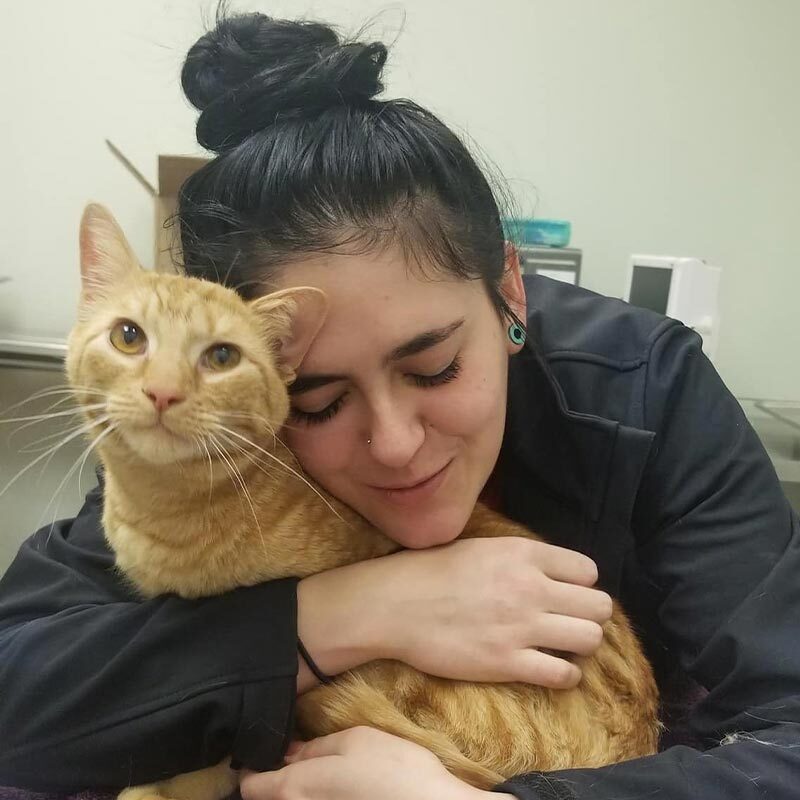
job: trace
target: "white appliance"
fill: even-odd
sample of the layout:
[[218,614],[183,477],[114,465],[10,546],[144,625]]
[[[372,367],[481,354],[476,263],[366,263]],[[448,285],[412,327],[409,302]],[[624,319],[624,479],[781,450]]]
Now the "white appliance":
[[712,361],[715,356],[719,334],[719,295],[721,268],[709,265],[700,258],[644,255],[634,254],[630,259],[624,299],[634,305],[650,309],[680,321],[700,334],[703,340],[703,350]]

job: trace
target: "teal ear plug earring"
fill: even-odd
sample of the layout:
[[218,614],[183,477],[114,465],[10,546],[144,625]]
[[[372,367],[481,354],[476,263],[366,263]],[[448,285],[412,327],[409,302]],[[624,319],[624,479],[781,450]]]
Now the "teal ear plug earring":
[[524,327],[517,322],[513,322],[508,329],[508,334],[510,341],[516,345],[520,345],[524,344],[526,337],[526,331]]

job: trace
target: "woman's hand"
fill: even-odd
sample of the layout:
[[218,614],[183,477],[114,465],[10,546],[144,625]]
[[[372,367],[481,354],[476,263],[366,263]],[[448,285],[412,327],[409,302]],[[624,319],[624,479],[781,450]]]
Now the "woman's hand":
[[374,577],[383,588],[382,610],[386,620],[388,655],[428,673],[465,680],[498,682],[519,681],[555,688],[567,688],[578,684],[581,675],[579,667],[542,649],[589,656],[602,644],[602,625],[611,617],[612,603],[609,595],[591,588],[598,578],[595,563],[580,553],[519,537],[460,540],[428,551],[405,551],[379,560]]
[[608,594],[591,588],[598,578],[595,563],[581,553],[519,537],[458,540],[446,546],[398,553],[309,577],[300,583],[298,628],[302,639],[322,670],[337,672],[377,658],[394,658],[427,673],[462,680],[501,682],[519,681],[555,688],[568,688],[580,682],[580,667],[545,650],[590,656],[602,642],[602,625],[611,617],[612,603]]
[[432,753],[420,746],[383,732],[367,727],[357,727],[291,747],[286,759],[287,766],[275,771],[263,773],[246,773],[239,784],[243,800],[381,800],[498,800],[511,796],[481,791],[461,781],[449,773]]

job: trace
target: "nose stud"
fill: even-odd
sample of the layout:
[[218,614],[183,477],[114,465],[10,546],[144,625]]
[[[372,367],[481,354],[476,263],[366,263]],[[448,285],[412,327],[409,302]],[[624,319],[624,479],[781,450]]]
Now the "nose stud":
[[371,444],[371,438],[370,438],[368,439],[367,440],[367,444]]

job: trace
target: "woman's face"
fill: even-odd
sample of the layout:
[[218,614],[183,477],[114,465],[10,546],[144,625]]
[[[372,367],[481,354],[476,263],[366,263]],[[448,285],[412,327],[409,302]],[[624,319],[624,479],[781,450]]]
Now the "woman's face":
[[[389,248],[372,254],[321,256],[292,265],[284,271],[276,288],[311,286],[324,290],[329,303],[328,316],[301,363],[292,392],[293,413],[283,433],[308,475],[404,547],[419,548],[450,542],[461,532],[496,461],[504,431],[508,356],[520,349],[507,338],[508,322],[500,319],[481,280],[469,281],[430,270],[428,278],[407,264],[400,249]],[[504,289],[513,311],[524,319],[524,297],[517,260],[509,261]]]

